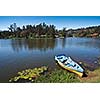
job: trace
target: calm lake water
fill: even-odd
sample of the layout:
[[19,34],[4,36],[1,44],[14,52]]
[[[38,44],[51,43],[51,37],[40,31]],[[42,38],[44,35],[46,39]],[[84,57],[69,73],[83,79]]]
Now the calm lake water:
[[91,66],[87,69],[94,70],[96,67],[96,63],[94,63],[97,59],[98,56],[100,56],[100,39],[92,38],[69,38],[61,39],[57,38],[55,39],[42,39],[24,40],[25,39],[18,40],[20,39],[16,40],[6,39],[8,40],[1,39],[0,42],[0,82],[8,82],[9,78],[15,76],[17,72],[27,68],[31,68],[38,67],[44,65],[51,67],[52,69],[56,67],[55,61],[54,60],[54,56],[60,54],[66,54],[66,56],[71,56],[74,60],[78,61],[82,61],[87,63]]

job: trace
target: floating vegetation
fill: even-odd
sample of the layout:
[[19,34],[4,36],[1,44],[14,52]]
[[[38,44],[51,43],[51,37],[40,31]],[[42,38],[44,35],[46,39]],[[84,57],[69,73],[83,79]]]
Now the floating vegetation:
[[26,83],[28,81],[32,81],[30,82],[34,81],[34,79],[38,77],[42,74],[47,71],[48,67],[44,66],[42,67],[31,69],[27,69],[20,72],[18,72],[16,77],[10,79],[9,82],[18,82],[20,80],[26,80]]

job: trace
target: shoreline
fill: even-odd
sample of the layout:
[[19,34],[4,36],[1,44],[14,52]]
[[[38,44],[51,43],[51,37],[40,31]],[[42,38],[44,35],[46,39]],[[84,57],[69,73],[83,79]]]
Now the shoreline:
[[2,39],[6,40],[4,39],[32,39],[30,40],[37,39],[59,39],[72,38],[89,38],[93,39],[97,38],[95,39],[100,39],[100,37],[53,37],[55,38],[51,37],[40,37],[28,38],[20,38],[14,37],[16,38],[0,38],[0,41]]
[[[53,71],[48,68],[47,72],[45,73],[47,74],[42,74],[38,77],[35,78],[31,80],[29,76],[29,79],[28,80],[21,78],[20,81],[16,82],[18,81],[13,81],[13,82],[9,81],[12,83],[15,82],[13,83],[99,83],[100,81],[100,67],[99,69],[100,66],[98,66],[98,68],[96,70],[92,71],[86,70],[87,77],[83,77],[81,78],[79,77],[75,74],[63,69],[57,65],[57,69],[56,67]],[[85,68],[86,64],[82,63],[82,64],[82,68],[84,66]],[[17,79],[16,75],[15,77],[15,80]],[[21,71],[24,72],[25,70]],[[100,63],[100,61],[99,61],[98,63]],[[17,72],[20,73],[22,72]],[[27,70],[29,69],[25,69]],[[32,70],[34,70],[33,68]],[[100,60],[100,57],[99,59]]]

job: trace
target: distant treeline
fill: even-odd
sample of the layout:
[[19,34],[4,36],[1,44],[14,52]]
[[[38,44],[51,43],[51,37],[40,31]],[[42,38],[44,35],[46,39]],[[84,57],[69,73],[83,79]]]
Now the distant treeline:
[[64,28],[61,30],[55,29],[57,28],[53,25],[48,25],[44,23],[41,23],[37,25],[30,25],[22,26],[22,29],[21,27],[17,27],[17,25],[18,24],[15,23],[11,24],[8,28],[8,30],[4,31],[0,31],[0,38],[2,39],[17,38],[27,38],[25,39],[31,38],[29,39],[36,38],[49,38],[64,37],[100,37],[100,26],[96,26],[84,28],[74,29],[68,29]]

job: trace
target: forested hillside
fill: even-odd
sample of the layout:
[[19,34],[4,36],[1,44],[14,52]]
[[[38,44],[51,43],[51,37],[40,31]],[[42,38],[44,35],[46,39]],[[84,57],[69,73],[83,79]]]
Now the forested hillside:
[[28,39],[29,37],[29,39],[38,38],[49,38],[64,37],[100,37],[100,26],[96,26],[84,28],[74,29],[68,29],[64,28],[61,30],[59,30],[55,27],[57,26],[52,25],[48,25],[44,23],[41,23],[37,25],[28,25],[20,27],[18,27],[16,23],[11,24],[8,28],[8,30],[0,31],[0,37],[1,39],[6,38],[4,39],[15,38],[24,38]]

